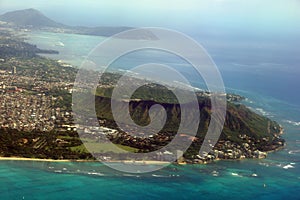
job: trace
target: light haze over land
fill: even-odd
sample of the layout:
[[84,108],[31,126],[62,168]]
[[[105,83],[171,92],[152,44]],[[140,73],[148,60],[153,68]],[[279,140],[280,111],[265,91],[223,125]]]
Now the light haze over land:
[[142,27],[157,26],[182,30],[189,30],[189,32],[203,32],[215,34],[224,34],[235,35],[241,32],[247,35],[261,35],[267,37],[271,37],[268,34],[282,35],[283,33],[294,36],[300,33],[300,25],[298,22],[300,15],[300,2],[297,0],[278,0],[274,1],[268,0],[264,1],[256,0],[252,1],[226,0],[199,1],[195,0],[183,1],[177,0],[173,1],[147,0],[130,0],[125,2],[121,0],[107,1],[86,0],[88,1],[70,0],[63,1],[57,0],[50,1],[30,0],[0,0],[0,12],[2,13],[19,9],[32,8],[38,9],[52,19],[68,25],[111,26],[125,26]]

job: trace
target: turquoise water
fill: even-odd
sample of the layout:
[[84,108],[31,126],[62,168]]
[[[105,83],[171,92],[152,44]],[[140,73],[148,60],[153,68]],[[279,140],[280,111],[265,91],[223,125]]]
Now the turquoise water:
[[[208,43],[206,47],[219,67],[222,74],[227,91],[238,93],[247,97],[245,104],[255,111],[265,115],[279,122],[285,129],[284,137],[288,143],[285,149],[268,155],[268,159],[260,160],[226,161],[220,161],[207,165],[194,165],[178,166],[172,165],[153,173],[136,175],[121,173],[108,168],[99,163],[65,163],[18,161],[0,161],[0,199],[6,199],[126,199],[226,199],[300,199],[298,192],[300,188],[300,109],[298,89],[300,79],[295,79],[300,73],[295,62],[297,55],[290,52],[289,59],[285,60],[285,56],[280,58],[276,57],[276,63],[270,61],[275,60],[269,57],[269,45],[259,52],[250,49],[240,52],[238,48],[228,47],[224,56],[218,48]],[[72,62],[73,65],[79,65],[93,47],[105,38],[100,37],[46,33],[32,33],[29,41],[43,48],[57,49],[62,53],[51,57]],[[120,63],[126,68],[133,63],[138,64],[142,60],[132,56],[115,64],[117,67]],[[169,58],[168,63],[181,70],[188,75],[193,74],[189,68],[182,68],[178,61]],[[247,59],[240,54],[251,53],[252,57]],[[236,59],[229,59],[234,54],[238,55]],[[196,85],[200,84],[197,79],[193,80]],[[263,52],[267,52],[267,56],[263,56]],[[153,59],[150,55],[149,60]]]
[[75,66],[80,66],[81,62],[85,59],[87,55],[97,44],[105,39],[104,37],[98,36],[79,35],[75,34],[64,34],[45,32],[32,32],[28,38],[27,37],[28,41],[33,43],[37,45],[38,47],[46,49],[51,49],[59,51],[59,55],[48,55],[46,56],[54,59],[61,60],[67,63],[73,64]]
[[[0,178],[0,188],[1,199],[44,199],[117,199],[121,198],[140,199],[188,199],[192,198],[203,199],[222,199],[226,198],[237,199],[252,199],[253,197],[257,199],[298,199],[299,177],[294,175],[298,173],[296,168],[286,170],[282,169],[283,163],[269,160],[254,160],[252,161],[217,162],[206,166],[201,165],[171,166],[151,174],[133,175],[112,171],[100,164],[93,163],[53,163],[22,161],[9,161],[1,162],[0,169],[1,173]],[[257,177],[252,175],[257,173]],[[217,176],[212,175],[217,173]]]

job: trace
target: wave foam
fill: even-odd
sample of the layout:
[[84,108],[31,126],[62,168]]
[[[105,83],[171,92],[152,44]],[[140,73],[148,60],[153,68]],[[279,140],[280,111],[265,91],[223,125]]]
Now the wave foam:
[[283,166],[283,169],[296,168],[290,164]]
[[287,154],[292,154],[293,155],[300,152],[300,150],[291,150],[287,152],[289,153]]
[[266,116],[272,116],[271,113],[268,112],[261,108],[256,108],[254,109],[263,115]]
[[103,176],[104,176],[104,174],[95,172],[89,172],[86,174],[90,175]]
[[268,163],[260,162],[259,161],[259,165],[266,166],[264,167],[269,167],[270,165]]
[[231,175],[233,176],[242,177],[244,176],[237,174],[239,173],[234,173],[232,172]]
[[289,120],[284,120],[284,122],[291,124],[295,126],[300,126],[300,122],[297,122]]
[[254,104],[255,102],[254,101],[249,99],[250,98],[246,98],[245,97],[244,102],[246,102],[250,104]]
[[170,176],[168,176],[162,175],[152,174],[153,177],[165,178]]
[[219,172],[218,171],[214,171],[210,174],[212,174],[212,176],[219,176]]

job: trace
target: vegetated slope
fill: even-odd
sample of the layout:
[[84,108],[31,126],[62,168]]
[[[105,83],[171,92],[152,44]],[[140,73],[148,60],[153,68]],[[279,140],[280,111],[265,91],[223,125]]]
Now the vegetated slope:
[[0,16],[0,20],[3,21],[12,23],[19,26],[23,26],[42,27],[51,27],[60,28],[67,27],[64,25],[56,22],[50,19],[44,15],[39,11],[31,8],[31,9],[20,10],[9,12],[6,13]]
[[[235,104],[228,101],[224,127],[221,136],[219,140],[228,140],[241,146],[245,141],[244,136],[252,138],[257,149],[264,151],[274,150],[275,146],[271,146],[276,142],[281,131],[281,128],[278,123],[258,114],[241,104]],[[140,125],[146,125],[150,123],[149,112],[150,107],[155,104],[161,104],[165,109],[167,113],[167,121],[161,133],[171,133],[176,134],[180,123],[181,113],[180,104],[176,103],[176,99],[174,102],[170,102],[171,97],[173,94],[165,89],[161,88],[156,90],[156,96],[159,101],[155,100],[155,96],[152,96],[151,100],[144,99],[142,100],[137,97],[146,96],[152,94],[151,90],[146,93],[144,89],[137,90],[129,104],[129,108],[131,116],[136,123]],[[102,88],[99,92],[105,95],[96,96],[96,107],[95,105],[97,116],[101,119],[105,119],[112,127],[116,127],[111,110],[111,98],[109,97],[110,91]],[[201,141],[204,139],[210,122],[211,112],[211,105],[209,97],[198,97],[200,113],[200,122],[198,131],[196,137]],[[187,121],[193,124],[193,119],[191,115]],[[128,102],[125,101],[123,103],[125,107]],[[163,98],[164,99],[170,103],[163,102]]]

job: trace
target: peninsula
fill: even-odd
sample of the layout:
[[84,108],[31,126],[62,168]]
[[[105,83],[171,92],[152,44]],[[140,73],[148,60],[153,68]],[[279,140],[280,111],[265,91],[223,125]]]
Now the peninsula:
[[[10,21],[0,25],[0,91],[1,95],[0,104],[0,157],[14,157],[48,159],[65,160],[94,160],[93,156],[85,147],[77,132],[80,127],[74,125],[74,118],[72,110],[72,100],[73,86],[77,69],[51,59],[40,56],[39,53],[59,53],[55,51],[39,49],[35,46],[25,42],[12,31],[11,26],[16,27]],[[160,132],[148,137],[134,137],[119,129],[114,120],[110,109],[111,99],[111,94],[114,85],[121,75],[117,73],[107,73],[102,76],[106,80],[101,82],[95,95],[98,126],[91,126],[85,130],[85,144],[90,144],[89,150],[100,152],[103,160],[108,161],[113,157],[127,158],[126,154],[108,148],[106,143],[98,144],[105,137],[119,147],[129,152],[142,153],[158,150],[170,142],[174,137],[180,121],[180,106],[170,91],[158,85],[154,85],[140,88],[130,99],[130,108],[131,116],[137,124],[149,124],[148,108],[157,103],[162,105],[166,110],[168,117],[166,124]],[[242,104],[243,97],[233,94],[227,94],[228,104],[224,128],[218,142],[212,151],[203,156],[198,154],[210,121],[211,104],[209,98],[209,92],[198,90],[197,95],[201,115],[199,128],[196,137],[191,137],[182,133],[181,137],[193,141],[191,145],[178,162],[195,163],[205,163],[220,159],[266,158],[268,152],[284,148],[285,142],[281,136],[283,129],[278,123],[256,113]],[[169,155],[169,152],[162,152],[155,157],[146,159],[165,161]],[[0,20],[11,19],[12,13],[0,17]],[[96,134],[99,130],[104,134]]]

